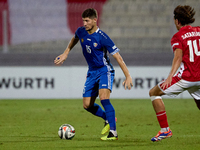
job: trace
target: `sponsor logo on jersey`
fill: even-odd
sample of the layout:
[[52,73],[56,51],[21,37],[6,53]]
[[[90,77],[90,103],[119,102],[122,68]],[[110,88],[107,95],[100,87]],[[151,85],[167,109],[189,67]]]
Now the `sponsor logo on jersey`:
[[87,38],[88,41],[91,41],[91,39]]
[[82,44],[84,41],[83,37],[81,40]]
[[93,43],[94,47],[97,47],[98,44],[97,43]]
[[102,84],[102,86],[107,86],[107,84]]

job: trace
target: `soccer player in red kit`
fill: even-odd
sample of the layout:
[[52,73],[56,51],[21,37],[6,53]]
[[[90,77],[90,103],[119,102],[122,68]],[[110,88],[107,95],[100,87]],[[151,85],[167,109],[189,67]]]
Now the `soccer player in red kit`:
[[[161,129],[156,136],[151,139],[151,141],[158,141],[172,136],[172,132],[169,127],[166,113],[164,104],[161,97],[163,95],[175,96],[181,93],[186,90],[187,90],[194,99],[196,103],[198,108],[200,109],[200,27],[193,27],[189,25],[195,21],[194,17],[195,13],[194,9],[188,5],[182,6],[178,5],[174,10],[174,22],[178,31],[171,39],[171,44],[174,54],[171,70],[166,80],[161,82],[150,90],[149,94],[155,111],[157,116],[157,119],[160,125]],[[179,68],[180,67],[179,73],[176,73]]]

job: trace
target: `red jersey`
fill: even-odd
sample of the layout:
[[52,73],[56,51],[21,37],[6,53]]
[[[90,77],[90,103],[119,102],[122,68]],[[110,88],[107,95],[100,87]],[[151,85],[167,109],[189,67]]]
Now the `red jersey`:
[[177,48],[182,50],[183,51],[182,62],[180,68],[180,70],[177,75],[181,78],[188,81],[200,81],[200,27],[193,27],[188,25],[183,27],[175,34],[174,35],[171,40],[171,45],[174,52]]

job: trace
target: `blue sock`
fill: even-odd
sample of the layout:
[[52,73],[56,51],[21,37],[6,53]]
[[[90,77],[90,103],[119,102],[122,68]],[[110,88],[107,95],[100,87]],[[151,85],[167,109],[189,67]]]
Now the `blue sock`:
[[101,100],[101,104],[102,104],[105,110],[107,120],[108,120],[110,126],[110,130],[114,130],[115,132],[116,128],[115,115],[115,111],[112,105],[113,104],[111,104],[109,99],[103,99],[105,100]]
[[93,106],[86,109],[87,111],[95,115],[104,119],[105,121],[106,119],[106,115],[105,111],[101,108],[101,106],[95,103],[94,104]]

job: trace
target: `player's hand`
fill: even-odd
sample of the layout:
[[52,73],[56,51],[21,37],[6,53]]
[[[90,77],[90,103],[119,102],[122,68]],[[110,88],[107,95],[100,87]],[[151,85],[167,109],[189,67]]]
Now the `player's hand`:
[[172,77],[168,77],[161,85],[161,88],[164,89],[168,88],[171,84],[172,80]]
[[123,85],[126,91],[126,89],[130,90],[131,89],[133,85],[131,76],[127,78],[126,78],[124,82],[123,81]]
[[54,64],[58,66],[62,65],[65,60],[66,60],[67,56],[63,54],[62,54],[58,56],[57,56],[54,61]]

